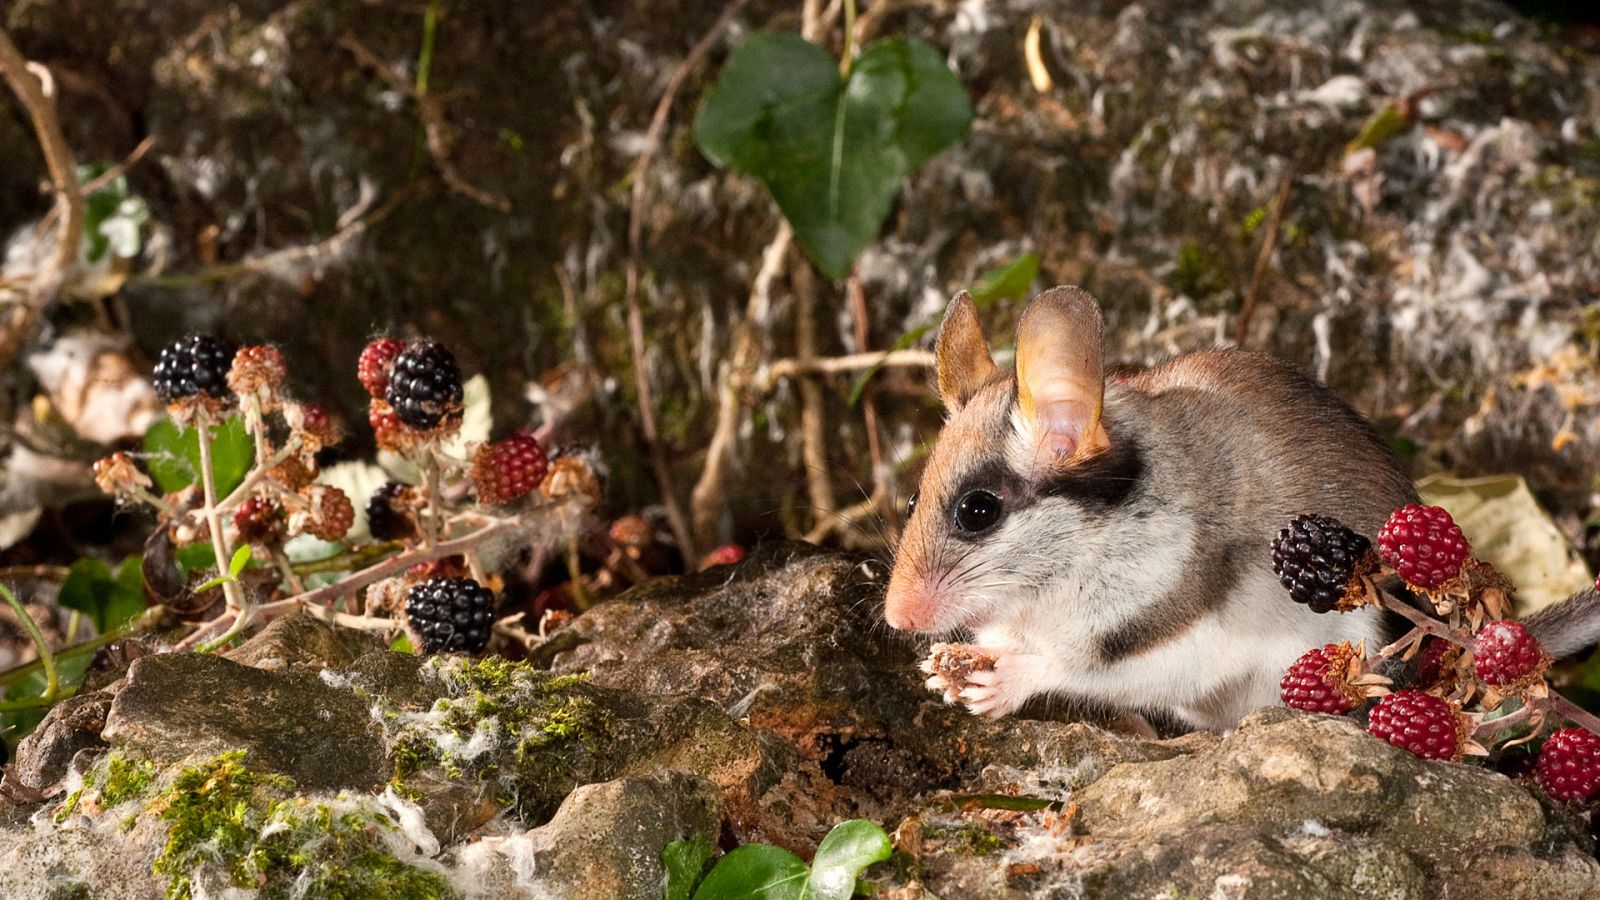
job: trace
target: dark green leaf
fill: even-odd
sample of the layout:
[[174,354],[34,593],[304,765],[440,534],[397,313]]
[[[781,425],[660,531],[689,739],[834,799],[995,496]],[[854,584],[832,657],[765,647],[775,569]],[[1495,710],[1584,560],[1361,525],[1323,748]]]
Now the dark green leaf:
[[713,852],[709,843],[701,837],[691,841],[673,841],[663,849],[662,858],[667,875],[665,900],[689,900]]
[[749,844],[737,848],[725,855],[710,872],[693,896],[694,900],[801,900],[808,873],[805,863],[791,852],[771,845]]
[[[113,179],[102,188],[84,197],[83,247],[88,262],[95,262],[103,257],[109,245],[109,239],[101,232],[101,225],[115,215],[127,194],[125,177],[118,177]],[[78,176],[80,183],[85,183],[101,175],[109,167],[101,162],[93,165],[79,167]]]
[[796,35],[767,33],[753,36],[735,49],[697,115],[694,134],[701,149],[714,163],[750,174],[766,184],[802,246],[825,273],[839,280],[884,223],[902,183],[922,162],[965,136],[973,112],[966,92],[935,49],[917,38],[892,38],[870,45],[856,62],[847,83],[826,51]]
[[986,272],[969,292],[979,307],[999,300],[1020,297],[1027,293],[1038,273],[1039,257],[1032,253],[1023,253],[1005,266]]
[[803,896],[807,900],[847,900],[854,894],[857,875],[869,865],[889,858],[893,849],[889,836],[875,823],[862,818],[837,824],[824,838],[814,857],[809,878]]
[[178,548],[175,555],[177,561],[186,577],[193,573],[216,569],[216,559],[214,551],[209,543],[197,543]]
[[99,633],[106,633],[142,613],[146,607],[139,559],[130,557],[122,562],[114,575],[108,567],[97,559],[83,558],[73,563],[57,595],[58,604],[89,617]]
[[104,633],[118,628],[142,614],[147,608],[141,561],[138,557],[126,557],[116,571],[110,601],[106,606],[104,623],[97,623],[97,627]]
[[[146,466],[161,492],[170,493],[196,483],[200,464],[197,432],[191,428],[181,429],[169,419],[162,419],[153,424],[145,435],[144,444],[148,457]],[[241,418],[235,416],[228,419],[214,429],[212,445],[214,475],[219,496],[224,496],[241,482],[252,464],[254,453],[253,444]]]

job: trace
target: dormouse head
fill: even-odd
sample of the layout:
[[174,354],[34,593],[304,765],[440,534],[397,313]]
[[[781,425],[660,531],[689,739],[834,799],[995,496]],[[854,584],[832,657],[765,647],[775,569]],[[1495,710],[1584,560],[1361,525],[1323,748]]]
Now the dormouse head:
[[1025,311],[1017,328],[1015,373],[1000,371],[992,359],[971,298],[963,291],[949,305],[936,341],[936,382],[948,415],[911,502],[886,599],[886,619],[894,629],[934,633],[977,626],[1030,595],[1059,572],[1063,555],[1072,553],[1073,538],[1089,529],[1096,505],[1135,480],[1122,466],[1101,418],[1104,393],[1101,315],[1095,298],[1077,287],[1057,287],[1038,296]]

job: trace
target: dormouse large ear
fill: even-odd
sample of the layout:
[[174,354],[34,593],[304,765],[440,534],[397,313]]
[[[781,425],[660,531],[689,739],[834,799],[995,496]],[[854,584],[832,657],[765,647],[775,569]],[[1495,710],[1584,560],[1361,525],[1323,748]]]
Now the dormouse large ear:
[[991,356],[971,295],[964,291],[955,296],[948,307],[936,339],[936,375],[938,392],[949,413],[953,414],[968,402],[981,386],[996,373],[997,368]]
[[1049,466],[1069,464],[1109,448],[1110,441],[1100,422],[1104,392],[1102,335],[1103,321],[1096,299],[1078,287],[1055,287],[1036,298],[1024,313],[1018,325],[1016,348],[1019,410],[1037,445],[1038,461]]

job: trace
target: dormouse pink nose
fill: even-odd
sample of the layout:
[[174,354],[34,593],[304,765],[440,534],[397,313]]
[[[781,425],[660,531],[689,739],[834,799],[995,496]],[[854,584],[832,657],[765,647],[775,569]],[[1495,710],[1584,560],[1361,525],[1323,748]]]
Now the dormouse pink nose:
[[886,620],[891,627],[903,631],[920,631],[932,626],[936,604],[935,598],[926,590],[920,580],[896,575],[891,581],[886,594],[884,614]]

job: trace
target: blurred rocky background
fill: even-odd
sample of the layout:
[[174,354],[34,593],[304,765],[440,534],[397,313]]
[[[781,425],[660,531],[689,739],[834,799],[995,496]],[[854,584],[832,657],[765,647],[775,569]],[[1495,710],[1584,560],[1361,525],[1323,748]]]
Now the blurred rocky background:
[[[759,304],[751,288],[781,219],[756,181],[712,167],[687,127],[728,48],[758,29],[799,30],[803,3],[744,4],[676,90],[640,206],[644,363],[672,493],[687,508],[717,419],[718,391],[743,322],[752,325],[760,362],[739,399],[731,468],[715,494],[725,512],[700,527],[702,541],[806,533],[872,494],[846,542],[873,543],[888,529],[940,413],[918,366],[885,367],[862,398],[851,397],[855,370],[816,379],[825,445],[804,458],[800,384],[762,373],[800,352],[796,321],[820,358],[889,348],[936,320],[950,294],[1031,253],[1039,260],[1032,288],[1080,282],[1104,301],[1113,355],[1140,362],[1222,342],[1274,351],[1321,376],[1379,421],[1421,474],[1521,472],[1592,562],[1600,430],[1600,35],[1575,8],[1536,4],[1531,17],[1494,2],[1088,2],[889,0],[865,5],[862,38],[915,34],[945,52],[977,109],[970,136],[920,169],[856,269],[863,304],[792,256]],[[602,441],[614,476],[609,500],[619,511],[657,503],[661,490],[645,460],[624,300],[633,170],[668,82],[725,9],[721,0],[546,2],[17,0],[3,14],[18,47],[52,75],[66,135],[79,163],[106,168],[132,159],[103,231],[118,238],[87,295],[55,306],[25,365],[9,370],[4,505],[16,540],[28,514],[90,494],[86,461],[147,425],[151,408],[137,381],[161,345],[192,328],[286,346],[297,392],[343,412],[362,456],[370,449],[352,360],[373,332],[432,333],[489,380],[503,428],[560,413]],[[0,228],[9,238],[3,292],[45,251],[36,226],[49,207],[38,146],[18,105],[0,108]],[[109,540],[109,506],[94,500],[64,531]],[[986,308],[991,337],[1003,348],[1023,296]],[[879,445],[875,472],[862,405],[871,402]],[[830,484],[807,486],[819,458]],[[14,561],[43,560],[49,551],[21,549]]]

